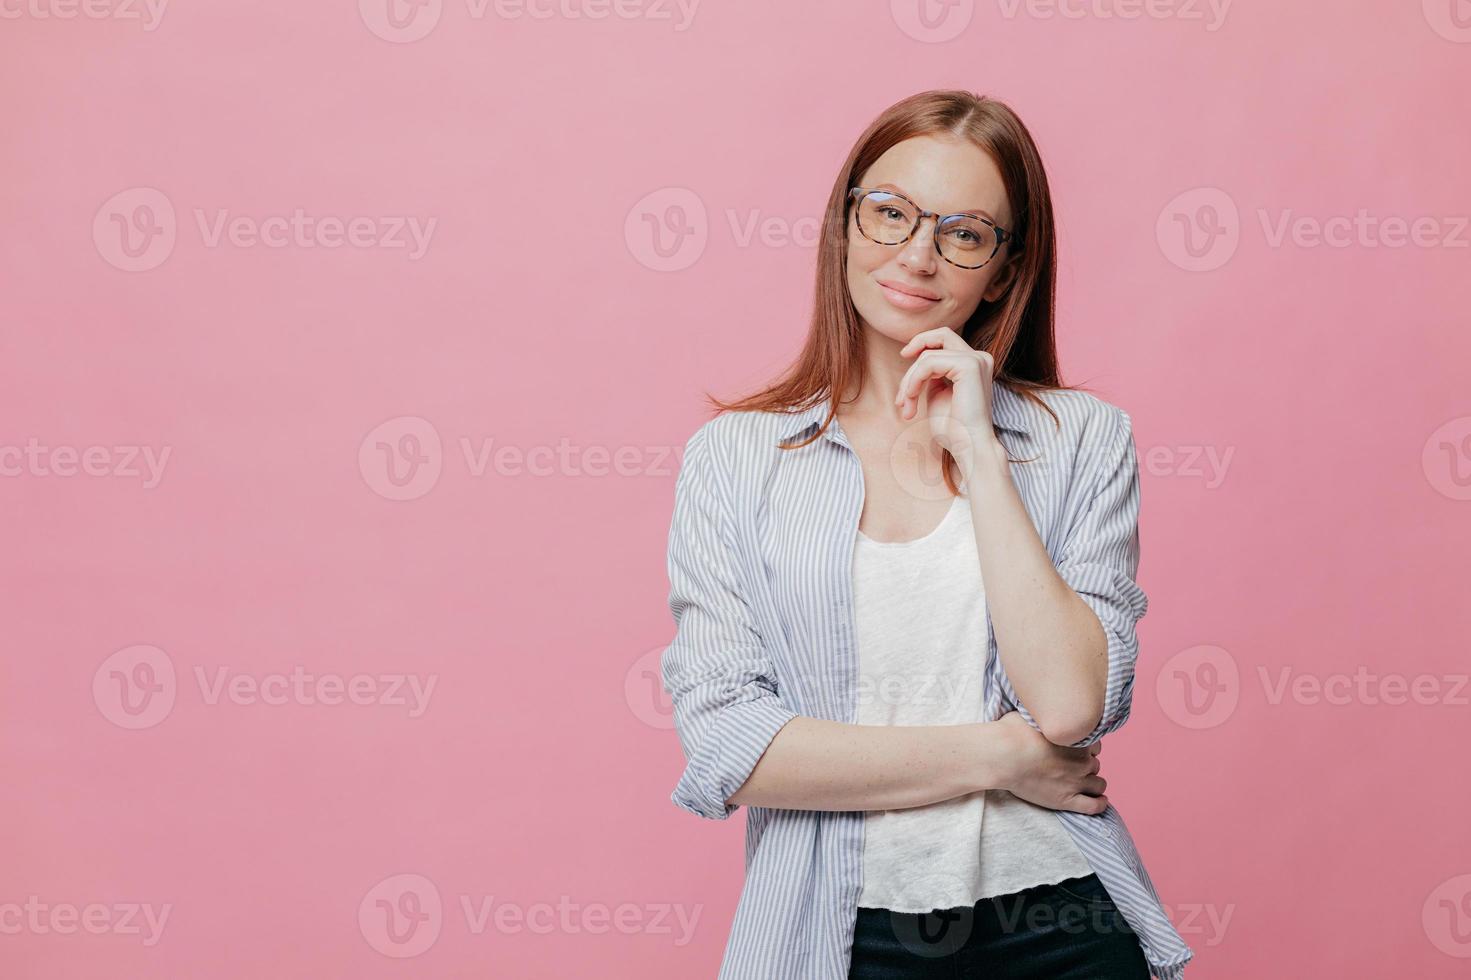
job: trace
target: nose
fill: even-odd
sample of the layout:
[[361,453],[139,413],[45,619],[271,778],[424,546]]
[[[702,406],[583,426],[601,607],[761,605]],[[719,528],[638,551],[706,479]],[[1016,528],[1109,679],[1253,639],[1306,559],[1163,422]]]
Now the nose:
[[938,217],[926,216],[921,218],[919,225],[909,240],[902,245],[898,259],[900,265],[908,271],[917,274],[931,275],[935,272],[939,258],[934,237],[938,222]]

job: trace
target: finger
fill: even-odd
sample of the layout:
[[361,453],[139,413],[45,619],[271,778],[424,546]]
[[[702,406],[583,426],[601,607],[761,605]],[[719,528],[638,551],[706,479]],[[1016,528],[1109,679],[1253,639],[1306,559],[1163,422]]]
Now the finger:
[[1107,782],[1104,778],[1098,775],[1091,775],[1084,777],[1081,783],[1081,792],[1086,795],[1095,796],[1101,796],[1106,792]]
[[932,362],[929,350],[923,350],[915,361],[905,372],[901,379],[896,392],[895,404],[902,404],[907,395],[910,388],[914,385],[917,372],[927,372]]
[[906,420],[918,414],[920,394],[928,390],[931,395],[939,387],[958,384],[977,364],[972,357],[955,352],[926,350],[907,373],[908,382],[901,382],[901,397],[899,403],[902,407],[901,416]]
[[901,418],[908,420],[912,408],[918,408],[913,403],[918,398],[917,391],[929,378],[933,370],[933,357],[928,349],[921,352],[919,357],[906,371],[899,384],[896,394],[895,403],[901,408]]
[[953,352],[925,350],[906,372],[899,385],[895,401],[904,408],[906,419],[911,400],[917,399],[919,390],[923,383],[932,379],[943,377],[955,380],[964,363],[964,358]]
[[920,381],[918,389],[914,395],[901,403],[901,418],[907,421],[917,418],[923,413],[928,415],[928,400],[939,388],[943,387],[942,377],[932,377]]
[[1083,795],[1075,795],[1067,800],[1061,808],[1069,811],[1092,815],[1101,814],[1107,807],[1108,803],[1106,797]]
[[937,348],[957,350],[968,350],[973,349],[951,328],[947,326],[923,331],[913,337],[900,351],[901,356],[908,356],[914,352],[930,348]]
[[1089,746],[1089,750],[1092,755],[1100,755],[1103,745],[1102,739]]
[[918,382],[917,390],[901,406],[901,417],[910,420],[919,418],[922,413],[928,415],[929,410],[928,406],[929,402],[937,392],[947,387],[946,375],[942,373],[937,373]]

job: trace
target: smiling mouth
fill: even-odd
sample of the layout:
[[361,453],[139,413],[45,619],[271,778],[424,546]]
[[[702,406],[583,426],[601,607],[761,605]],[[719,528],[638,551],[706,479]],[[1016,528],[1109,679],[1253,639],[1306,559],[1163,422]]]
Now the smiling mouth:
[[879,285],[885,297],[890,304],[898,308],[911,311],[929,308],[939,301],[938,299],[914,294],[884,283],[880,282]]

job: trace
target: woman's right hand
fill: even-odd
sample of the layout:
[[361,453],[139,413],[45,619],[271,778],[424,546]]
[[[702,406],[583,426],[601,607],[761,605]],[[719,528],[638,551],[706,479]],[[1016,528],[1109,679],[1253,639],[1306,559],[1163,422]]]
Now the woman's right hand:
[[995,723],[1005,733],[1003,743],[1006,747],[1001,787],[1018,797],[1052,810],[1064,810],[1097,815],[1107,808],[1106,781],[1099,775],[1102,740],[1087,747],[1079,748],[1055,745],[1012,710],[1003,715]]

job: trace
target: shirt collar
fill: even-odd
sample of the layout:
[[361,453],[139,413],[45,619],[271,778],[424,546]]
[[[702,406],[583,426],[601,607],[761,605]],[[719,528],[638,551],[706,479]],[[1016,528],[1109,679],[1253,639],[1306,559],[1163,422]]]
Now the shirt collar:
[[[1003,384],[997,383],[992,385],[992,417],[996,427],[1024,436],[1030,436],[1031,422],[1023,397],[1016,394]],[[831,398],[822,398],[807,408],[793,413],[781,433],[784,442],[804,438],[823,421],[829,411]],[[836,418],[824,433],[825,438],[851,448],[841,429],[840,423]]]

